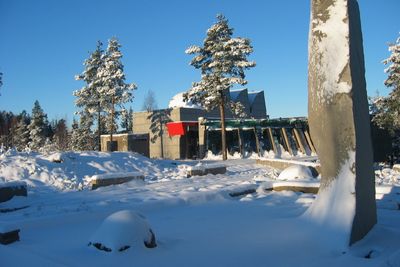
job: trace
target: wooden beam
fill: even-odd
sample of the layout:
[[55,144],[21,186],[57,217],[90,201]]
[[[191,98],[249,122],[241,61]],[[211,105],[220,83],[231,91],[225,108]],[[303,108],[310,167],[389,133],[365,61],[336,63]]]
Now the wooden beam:
[[259,157],[260,155],[260,145],[258,136],[256,127],[254,127],[253,130],[255,135],[256,147],[258,155]]
[[308,144],[310,148],[313,153],[317,154],[316,150],[313,144],[310,136],[307,130],[304,130],[304,133]]
[[244,155],[243,150],[243,143],[242,141],[240,128],[237,129],[238,137],[239,147],[239,151],[243,158]]
[[271,145],[275,154],[278,154],[278,152],[274,138],[272,133],[272,129],[271,128],[267,128],[268,134],[268,136],[270,140]]
[[293,128],[294,135],[295,137],[300,150],[303,154],[307,154],[307,152],[305,148],[303,143],[303,139],[302,139],[298,129],[297,128]]
[[285,128],[281,128],[281,132],[282,132],[284,139],[285,144],[286,142],[286,146],[287,148],[289,153],[294,156],[294,154],[290,143],[288,138],[287,133]]

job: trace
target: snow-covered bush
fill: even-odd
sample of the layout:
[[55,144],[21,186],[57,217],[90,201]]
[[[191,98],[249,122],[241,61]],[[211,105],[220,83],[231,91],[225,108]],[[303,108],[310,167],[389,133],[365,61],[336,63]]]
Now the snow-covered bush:
[[153,248],[157,246],[156,243],[155,236],[144,216],[136,212],[129,210],[123,210],[113,214],[106,218],[90,240],[89,245],[101,250],[109,252],[116,251],[123,251],[128,249],[133,246],[141,248],[139,247]]

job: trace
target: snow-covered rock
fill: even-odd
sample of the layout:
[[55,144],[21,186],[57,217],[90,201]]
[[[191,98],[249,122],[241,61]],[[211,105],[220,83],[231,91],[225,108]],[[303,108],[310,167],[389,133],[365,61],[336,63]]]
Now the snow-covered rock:
[[59,152],[55,152],[55,153],[50,154],[47,158],[49,161],[57,163],[61,163],[63,161],[62,156],[63,155]]
[[293,165],[288,167],[281,172],[277,178],[279,180],[287,180],[306,179],[314,179],[311,169],[307,166],[301,165]]
[[156,247],[156,243],[155,236],[144,216],[136,212],[129,210],[122,210],[107,217],[91,238],[89,245],[108,252],[117,251],[123,251],[133,246],[138,248],[143,247],[152,248]]

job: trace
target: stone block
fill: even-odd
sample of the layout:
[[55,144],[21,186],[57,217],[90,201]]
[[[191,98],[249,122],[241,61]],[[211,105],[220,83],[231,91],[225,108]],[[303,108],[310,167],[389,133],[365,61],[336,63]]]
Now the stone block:
[[100,187],[108,186],[113,185],[125,183],[134,180],[144,180],[144,175],[138,172],[132,172],[128,173],[116,173],[108,174],[96,175],[92,177],[91,182],[92,190],[94,190]]
[[15,196],[27,196],[27,187],[26,183],[22,182],[6,182],[8,183],[0,184],[0,202],[4,202],[9,200],[13,198]]
[[20,230],[18,229],[14,230],[5,232],[0,232],[0,244],[6,245],[20,240],[19,238],[19,234]]
[[187,176],[189,177],[194,176],[203,176],[208,174],[212,174],[214,175],[218,174],[222,174],[226,173],[226,166],[201,166],[199,167],[195,166],[188,170]]

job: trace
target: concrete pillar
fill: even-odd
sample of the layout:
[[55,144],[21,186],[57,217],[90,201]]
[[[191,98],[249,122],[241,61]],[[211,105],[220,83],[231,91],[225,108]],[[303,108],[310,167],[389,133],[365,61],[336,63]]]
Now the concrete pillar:
[[206,150],[206,126],[204,125],[203,124],[205,120],[203,117],[199,117],[198,120],[198,127],[199,145],[199,158],[204,158],[205,156]]
[[307,212],[309,216],[315,217],[318,222],[335,231],[343,234],[344,242],[350,245],[364,237],[376,223],[377,219],[376,214],[375,190],[369,117],[366,88],[362,37],[358,4],[356,0],[312,0],[312,4],[309,40],[309,61],[308,78],[309,98],[308,105],[310,133],[321,163],[321,185],[318,197]]

